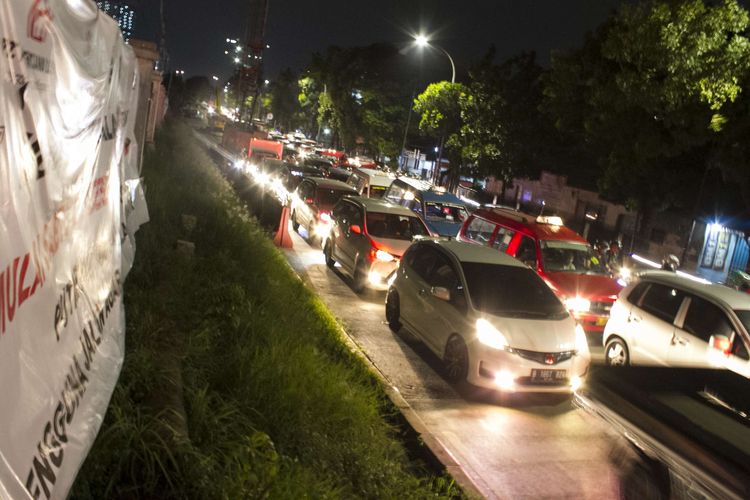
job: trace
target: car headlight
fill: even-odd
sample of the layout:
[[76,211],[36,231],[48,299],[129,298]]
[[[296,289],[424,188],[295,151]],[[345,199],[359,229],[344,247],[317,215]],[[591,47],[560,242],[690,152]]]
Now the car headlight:
[[588,351],[588,345],[587,338],[585,332],[583,328],[580,324],[576,324],[575,331],[575,337],[576,335],[575,343],[576,349],[579,353]]
[[478,340],[483,344],[496,349],[503,349],[508,347],[508,342],[504,335],[485,319],[479,318],[476,322],[476,332]]
[[630,279],[632,274],[631,270],[628,268],[624,266],[620,268],[619,273],[621,278],[626,281]]
[[567,309],[575,313],[589,312],[590,308],[590,300],[578,296],[576,297],[572,297],[565,300],[565,305]]

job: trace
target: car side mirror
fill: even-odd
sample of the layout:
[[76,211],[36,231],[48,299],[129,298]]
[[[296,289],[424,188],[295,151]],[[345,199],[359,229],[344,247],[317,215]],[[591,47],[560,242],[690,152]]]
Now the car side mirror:
[[731,344],[730,340],[727,336],[723,335],[712,335],[709,339],[709,344],[710,348],[714,349],[722,353],[728,357],[731,353]]
[[444,287],[431,287],[431,293],[434,297],[447,302],[450,301],[451,297],[450,291]]
[[356,224],[352,224],[350,227],[350,232],[351,232],[358,235],[362,233],[361,227],[360,226]]

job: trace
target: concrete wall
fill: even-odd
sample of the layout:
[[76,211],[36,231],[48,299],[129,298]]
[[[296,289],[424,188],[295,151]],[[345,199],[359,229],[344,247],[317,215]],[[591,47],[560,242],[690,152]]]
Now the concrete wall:
[[135,134],[141,150],[148,144],[153,142],[155,130],[163,120],[167,105],[167,95],[162,83],[162,73],[155,70],[155,64],[159,57],[158,49],[156,43],[132,38],[128,43],[133,47],[138,62],[139,80],[139,94],[135,130]]

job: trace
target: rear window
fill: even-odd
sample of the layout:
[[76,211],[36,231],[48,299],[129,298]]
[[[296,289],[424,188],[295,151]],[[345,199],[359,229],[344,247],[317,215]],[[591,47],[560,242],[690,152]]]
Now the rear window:
[[370,185],[370,198],[382,198],[385,193],[386,189],[386,187],[384,186]]
[[415,236],[425,236],[430,234],[422,221],[418,217],[387,213],[375,212],[368,212],[366,218],[367,232],[373,237],[401,240],[410,240]]
[[465,221],[468,217],[468,211],[463,207],[444,203],[430,202],[426,202],[426,216],[428,219],[439,220],[456,223]]
[[568,317],[568,313],[563,305],[550,288],[533,270],[526,267],[511,266],[494,264],[462,262],[462,268],[466,279],[469,296],[474,306],[480,311],[500,316],[527,318],[562,319]]
[[465,237],[470,240],[485,246],[489,244],[496,227],[496,225],[478,217],[474,217],[465,229]]
[[340,200],[342,196],[349,194],[356,194],[355,192],[348,190],[343,190],[322,188],[318,188],[317,193],[317,202],[319,206],[333,206]]

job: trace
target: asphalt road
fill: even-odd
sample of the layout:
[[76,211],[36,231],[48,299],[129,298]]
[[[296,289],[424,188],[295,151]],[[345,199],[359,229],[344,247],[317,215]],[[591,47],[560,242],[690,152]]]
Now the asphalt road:
[[[367,291],[359,296],[353,292],[348,278],[326,266],[319,245],[307,240],[303,228],[301,236],[288,228],[295,247],[284,252],[291,266],[318,295],[339,320],[352,340],[381,373],[393,390],[399,393],[419,418],[432,441],[439,442],[478,491],[486,498],[533,499],[548,498],[603,499],[619,497],[617,471],[609,464],[608,455],[618,437],[601,422],[573,405],[571,398],[546,395],[520,395],[503,402],[491,392],[449,384],[440,375],[440,362],[428,349],[403,329],[394,334],[384,322],[384,292]],[[264,210],[267,216],[275,217],[279,207],[267,206]],[[216,141],[201,133],[204,144]],[[227,159],[212,153],[218,163]]]
[[618,482],[616,472],[609,463],[607,456],[614,442],[614,434],[594,418],[574,406],[570,398],[540,395],[518,396],[502,404],[494,394],[476,389],[452,386],[441,377],[439,360],[423,345],[403,330],[395,335],[384,322],[384,292],[368,291],[361,295],[354,294],[346,276],[326,266],[319,246],[303,238],[289,228],[295,248],[284,251],[290,264],[339,319],[352,339],[417,413],[429,431],[444,445],[482,494],[489,498],[618,498]]

